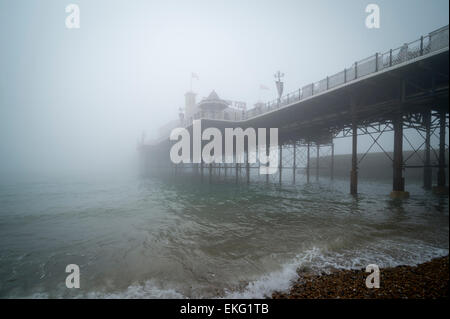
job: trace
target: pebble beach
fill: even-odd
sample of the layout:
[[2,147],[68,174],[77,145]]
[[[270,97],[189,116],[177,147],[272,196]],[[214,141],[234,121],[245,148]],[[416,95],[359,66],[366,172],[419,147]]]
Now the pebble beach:
[[391,268],[384,268],[380,269],[380,288],[367,288],[365,282],[369,273],[365,272],[365,269],[355,270],[336,270],[329,274],[316,275],[299,272],[299,277],[288,293],[279,292],[274,292],[271,298],[278,299],[438,299],[449,298],[449,255],[414,266],[399,266]]

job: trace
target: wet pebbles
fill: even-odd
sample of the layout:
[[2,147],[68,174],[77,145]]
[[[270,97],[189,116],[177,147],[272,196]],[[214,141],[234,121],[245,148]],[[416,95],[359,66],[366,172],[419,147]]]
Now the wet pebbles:
[[412,298],[449,298],[449,256],[437,258],[417,266],[402,266],[380,269],[380,288],[367,288],[365,283],[368,275],[364,269],[358,270],[338,270],[331,273],[322,275],[300,274],[297,281],[288,293],[274,292],[271,298],[278,299],[300,299],[329,298],[336,299],[341,298],[345,299],[378,298],[386,299],[397,298],[403,298],[407,299]]

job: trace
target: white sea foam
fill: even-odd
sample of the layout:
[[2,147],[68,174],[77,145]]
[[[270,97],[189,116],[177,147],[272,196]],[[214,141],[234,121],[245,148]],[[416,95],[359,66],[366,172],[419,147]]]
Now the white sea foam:
[[[323,247],[312,247],[281,266],[279,270],[268,273],[255,280],[248,283],[244,289],[234,290],[225,290],[224,298],[249,299],[270,297],[274,291],[287,292],[298,277],[298,269],[313,273],[326,273],[333,269],[361,269],[371,263],[376,263],[381,267],[394,267],[400,265],[414,265],[428,261],[433,258],[448,255],[448,249],[444,249],[426,245],[419,242],[404,243],[400,244],[389,240],[383,240],[375,243],[362,250],[350,250],[338,252],[330,251]],[[78,298],[101,299],[183,299],[188,298],[174,286],[170,288],[163,287],[153,280],[149,280],[142,284],[133,284],[124,290],[115,292],[95,291],[77,295]],[[36,293],[26,298],[39,299],[53,297],[45,293]],[[206,295],[201,297],[212,297]]]
[[[448,255],[448,249],[444,249],[417,243],[404,243],[401,245],[396,244],[391,241],[387,240],[385,241],[380,241],[364,250],[355,251],[331,252],[325,249],[314,247],[297,256],[291,261],[283,265],[279,271],[275,271],[262,276],[258,279],[249,283],[243,290],[237,291],[226,291],[225,298],[261,298],[270,297],[274,291],[287,292],[298,277],[297,269],[302,268],[313,273],[328,273],[333,269],[361,269],[372,263],[376,263],[381,267],[393,267],[401,265],[416,265],[438,257]],[[387,247],[398,252],[403,252],[395,257],[381,249]]]
[[186,298],[184,295],[171,288],[167,289],[160,288],[156,283],[150,280],[141,285],[137,284],[129,286],[125,291],[115,292],[110,293],[102,292],[91,292],[84,296],[83,297],[91,299],[182,299]]
[[227,291],[225,297],[226,298],[264,298],[271,295],[272,292],[277,291],[287,291],[298,276],[297,271],[298,267],[309,263],[314,259],[321,255],[321,249],[315,247],[306,251],[304,254],[298,255],[291,261],[283,265],[279,271],[275,271],[265,275],[258,279],[248,284],[243,291]]

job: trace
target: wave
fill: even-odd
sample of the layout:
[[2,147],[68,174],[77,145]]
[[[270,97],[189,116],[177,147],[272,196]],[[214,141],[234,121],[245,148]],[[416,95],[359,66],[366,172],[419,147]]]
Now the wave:
[[258,279],[247,284],[247,285],[242,291],[226,291],[224,298],[249,299],[264,298],[270,297],[274,291],[287,292],[299,276],[299,272],[307,273],[316,275],[329,273],[333,270],[340,269],[360,269],[374,263],[381,267],[395,267],[401,265],[415,265],[426,262],[434,258],[448,255],[449,250],[426,245],[413,243],[394,248],[403,252],[398,257],[394,257],[390,254],[378,249],[389,247],[393,250],[393,242],[388,240],[379,242],[371,247],[361,251],[355,251],[331,252],[323,248],[314,247],[297,256],[291,261],[283,265],[279,271],[275,271],[262,276]]
[[[279,270],[262,275],[258,279],[251,281],[242,289],[225,289],[220,298],[243,299],[254,299],[271,297],[274,291],[287,292],[301,274],[312,274],[317,275],[331,272],[336,269],[359,269],[364,268],[369,264],[376,263],[380,268],[404,265],[415,265],[449,254],[448,248],[439,248],[419,242],[399,243],[392,240],[382,240],[367,246],[362,249],[352,250],[332,251],[325,247],[312,247],[297,255],[289,261],[281,265]],[[154,280],[148,280],[141,284],[133,284],[124,290],[111,292],[101,291],[93,291],[69,297],[93,299],[185,299],[190,298],[174,286],[168,288]],[[41,292],[27,297],[35,299],[54,298],[54,296]],[[214,298],[216,297],[205,294],[199,298]],[[70,296],[59,296],[59,298],[65,298]]]
[[142,285],[137,284],[129,286],[125,291],[119,292],[108,293],[102,292],[91,292],[84,296],[85,298],[94,299],[185,299],[186,297],[182,294],[174,289],[165,289],[158,287],[152,280],[148,280]]

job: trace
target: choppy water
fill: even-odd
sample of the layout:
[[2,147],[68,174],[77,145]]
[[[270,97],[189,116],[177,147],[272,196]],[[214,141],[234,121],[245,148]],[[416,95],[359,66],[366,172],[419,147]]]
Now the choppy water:
[[[262,183],[247,185],[197,183],[185,180],[178,183],[153,179],[123,178],[119,179],[5,184],[0,186],[0,297],[178,298],[191,297],[263,297],[272,291],[287,289],[299,266],[316,271],[326,271],[333,267],[360,268],[372,263],[384,266],[419,263],[448,253],[449,233],[448,197],[436,197],[422,190],[420,185],[407,184],[412,198],[402,202],[389,200],[390,182],[360,182],[361,195],[356,199],[348,194],[348,180],[322,180],[318,183],[276,186]],[[65,285],[65,267],[69,264],[79,264],[81,271],[81,289],[67,289]]]

